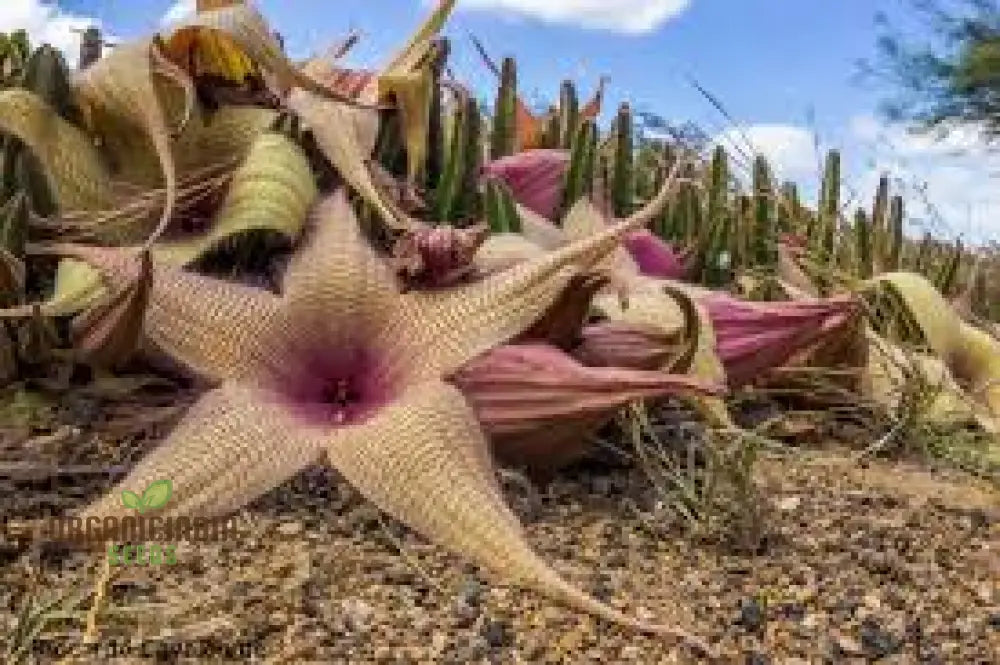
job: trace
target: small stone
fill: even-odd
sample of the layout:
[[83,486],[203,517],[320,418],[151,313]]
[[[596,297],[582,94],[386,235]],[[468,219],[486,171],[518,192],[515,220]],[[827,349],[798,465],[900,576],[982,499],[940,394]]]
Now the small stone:
[[753,598],[741,600],[740,609],[740,615],[737,622],[747,630],[756,633],[762,630],[766,620],[763,609],[757,599]]
[[977,530],[982,529],[988,526],[990,522],[989,518],[984,510],[980,508],[971,510],[969,515],[971,526],[973,530]]
[[464,581],[459,593],[459,599],[463,602],[474,607],[479,605],[482,596],[483,586],[481,582],[475,578],[470,576]]
[[349,515],[349,520],[352,528],[366,531],[379,528],[381,514],[377,508],[370,504],[365,503],[357,506]]
[[991,614],[988,618],[987,623],[989,627],[995,630],[1000,630],[1000,611]]
[[591,595],[599,601],[607,603],[613,598],[614,592],[605,581],[600,581],[593,586]]
[[488,651],[488,646],[482,638],[474,638],[466,644],[460,646],[455,649],[449,662],[460,663],[471,663],[480,661],[485,656]]
[[399,566],[394,566],[385,572],[386,581],[396,585],[412,585],[416,579],[415,573],[409,568],[404,565]]
[[627,645],[621,649],[621,658],[624,660],[631,660],[629,661],[639,660],[643,652],[638,646],[632,645]]
[[864,606],[869,609],[875,611],[881,609],[881,600],[878,594],[873,592],[868,594],[864,596],[863,601]]
[[775,612],[781,617],[789,621],[802,622],[806,615],[806,610],[800,603],[782,603],[775,608]]
[[463,629],[471,627],[479,616],[480,613],[478,607],[473,606],[462,600],[460,600],[455,603],[454,611],[456,619],[456,626]]
[[359,599],[347,599],[342,602],[341,607],[344,614],[345,623],[348,630],[355,631],[366,631],[370,626],[371,619],[374,615],[374,610],[370,605]]
[[785,497],[777,501],[777,508],[784,512],[790,512],[796,510],[799,506],[801,502],[801,498],[797,496],[788,496],[790,497]]
[[895,636],[882,629],[878,622],[872,619],[867,619],[862,622],[860,631],[861,635],[861,644],[867,657],[875,659],[883,658],[899,650],[901,643]]
[[747,654],[745,662],[746,665],[770,665],[771,661],[769,657],[756,651],[752,651]]
[[835,649],[839,655],[848,656],[861,656],[863,653],[863,648],[857,641],[845,635],[839,634],[835,634],[833,638]]
[[278,533],[286,537],[292,537],[299,536],[303,530],[303,525],[298,522],[287,522],[279,525],[277,529]]
[[503,647],[507,639],[507,631],[504,622],[497,620],[490,620],[486,622],[483,631],[483,637],[491,648],[498,648]]
[[609,569],[615,569],[627,566],[627,557],[624,551],[620,548],[607,550],[604,555],[604,565]]

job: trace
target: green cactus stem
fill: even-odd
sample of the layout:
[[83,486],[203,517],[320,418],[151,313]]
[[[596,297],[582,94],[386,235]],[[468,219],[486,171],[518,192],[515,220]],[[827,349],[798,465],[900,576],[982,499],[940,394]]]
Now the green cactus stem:
[[430,67],[432,83],[432,90],[428,122],[427,145],[427,158],[424,172],[426,176],[426,185],[428,189],[436,189],[442,176],[450,146],[445,144],[441,81],[450,55],[450,42],[447,38],[441,37],[435,40],[433,50],[434,58]]
[[873,204],[872,217],[872,229],[874,242],[875,259],[880,262],[886,262],[890,242],[888,238],[889,226],[889,176],[883,174],[880,178]]
[[517,72],[516,61],[511,57],[507,57],[503,60],[491,138],[491,158],[495,160],[514,154],[517,149]]
[[935,284],[939,291],[946,296],[952,295],[956,285],[958,273],[963,259],[964,249],[961,239],[957,239],[955,245],[947,259],[943,264],[941,271],[935,280]]
[[467,152],[468,148],[466,133],[470,127],[466,117],[470,110],[466,104],[460,104],[456,108],[452,118],[449,145],[444,167],[435,190],[434,213],[434,219],[443,222],[451,221],[460,201],[461,189],[467,168]]
[[482,198],[479,193],[480,188],[479,179],[483,163],[484,153],[483,119],[479,103],[471,96],[465,100],[465,110],[463,115],[465,124],[465,146],[463,152],[464,169],[459,194],[460,215],[457,219],[466,220],[477,220],[481,218],[482,208]]
[[930,266],[932,261],[933,241],[933,235],[926,231],[917,248],[915,253],[913,270],[926,275]]
[[856,211],[854,228],[856,249],[855,256],[855,273],[858,278],[865,280],[874,276],[875,270],[874,262],[873,231],[872,225],[865,210],[860,208]]
[[554,106],[550,106],[545,117],[545,126],[543,134],[541,147],[553,149],[561,147],[560,124],[560,114],[558,108]]
[[819,231],[821,244],[819,248],[823,257],[833,266],[836,259],[836,240],[839,223],[841,176],[841,156],[839,151],[831,150],[827,155],[822,184],[822,193],[819,214]]
[[752,236],[753,246],[753,261],[756,266],[772,271],[777,268],[778,255],[777,248],[777,235],[775,209],[775,202],[772,179],[767,161],[763,156],[759,156],[755,159],[753,177],[753,186],[755,199],[754,206],[755,225]]
[[486,200],[485,208],[488,225],[492,233],[520,233],[522,228],[520,218],[517,212],[515,201],[508,187],[500,181],[492,180],[487,183],[485,196]]
[[781,190],[780,203],[778,207],[778,228],[780,233],[797,233],[801,231],[800,225],[801,221],[801,207],[797,185],[793,182],[787,181],[783,183]]
[[898,271],[901,266],[902,251],[904,238],[904,204],[903,197],[898,195],[891,198],[888,223],[889,227],[889,243],[885,269],[889,271]]
[[104,43],[99,29],[93,26],[86,28],[82,35],[81,42],[79,65],[80,70],[85,69],[99,60],[102,56]]
[[633,138],[633,120],[630,108],[627,103],[623,103],[619,108],[615,125],[615,138],[614,163],[612,177],[612,209],[617,217],[624,218],[631,214],[634,202],[635,172],[635,162]]
[[593,177],[593,165],[595,144],[592,139],[592,135],[597,133],[596,126],[590,122],[581,124],[571,147],[570,165],[567,171],[562,208],[565,211],[569,210],[579,199],[586,195],[589,189],[589,184]]
[[577,135],[580,122],[579,107],[579,100],[576,88],[572,81],[567,80],[562,83],[560,91],[560,100],[558,110],[558,147],[565,149],[570,149]]
[[[727,204],[729,179],[728,155],[723,146],[717,146],[714,150],[710,165],[710,175],[707,210],[707,223],[712,226],[717,225],[725,212]],[[701,229],[695,229],[697,234]]]

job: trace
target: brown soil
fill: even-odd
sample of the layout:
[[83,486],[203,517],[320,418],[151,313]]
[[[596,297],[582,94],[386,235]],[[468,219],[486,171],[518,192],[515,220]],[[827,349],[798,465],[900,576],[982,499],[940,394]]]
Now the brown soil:
[[[678,624],[714,644],[734,663],[1000,663],[1000,490],[959,471],[935,471],[918,463],[879,461],[861,467],[847,450],[829,449],[762,458],[756,474],[764,497],[766,534],[758,551],[740,554],[721,544],[695,540],[652,518],[654,499],[640,470],[580,468],[562,473],[536,502],[512,485],[511,496],[537,549],[575,583],[629,613]],[[98,621],[99,649],[133,641],[168,649],[173,640],[216,647],[241,641],[276,663],[650,663],[697,662],[682,650],[653,638],[634,635],[570,612],[528,592],[490,585],[476,570],[380,516],[330,471],[308,472],[255,503],[242,515],[254,535],[240,542],[180,546],[177,566],[127,569],[111,586]],[[104,405],[88,420],[103,436],[84,429],[47,440],[37,438],[60,427],[32,422],[3,431],[0,509],[23,516],[79,506],[118,478],[84,468],[128,467],[170,424],[141,422],[143,435],[130,435],[128,422],[118,421],[115,447],[107,444],[110,407]],[[28,597],[46,600],[61,590],[93,588],[99,556],[0,547],[0,631],[9,636]],[[80,644],[85,623],[81,615],[51,622],[35,652]],[[35,466],[47,461],[64,466],[64,483],[31,479],[10,464],[27,460]],[[73,662],[155,662],[135,657],[114,659],[91,654]],[[186,662],[219,662],[219,651]],[[59,662],[58,657],[40,655],[37,662]],[[56,419],[65,404],[44,413]]]

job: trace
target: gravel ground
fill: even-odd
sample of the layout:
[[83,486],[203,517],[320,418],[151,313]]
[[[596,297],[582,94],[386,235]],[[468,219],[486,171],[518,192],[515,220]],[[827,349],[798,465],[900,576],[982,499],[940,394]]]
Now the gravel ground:
[[[627,613],[679,625],[716,645],[732,663],[1000,663],[1000,490],[959,471],[933,470],[917,463],[877,461],[861,467],[847,451],[833,448],[763,458],[756,469],[761,496],[767,497],[766,532],[757,551],[740,553],[716,542],[695,539],[651,517],[655,499],[639,469],[588,467],[567,470],[536,498],[514,483],[508,491],[537,549],[572,581]],[[271,663],[679,663],[698,661],[658,639],[634,635],[566,610],[534,594],[491,584],[480,572],[385,519],[329,471],[315,469],[271,493],[242,513],[253,535],[244,541],[180,546],[177,566],[131,569],[112,584],[99,622],[101,645],[131,640],[168,649],[176,640],[200,645],[214,654],[181,662],[219,662],[222,645],[240,642]],[[94,560],[81,554],[26,552],[0,548],[0,622],[7,636],[28,597],[49,598],[57,589],[92,588],[97,575]],[[111,475],[82,475],[60,485],[28,479],[0,481],[0,509],[21,514],[79,505],[115,480]],[[131,454],[102,447],[84,435],[71,433],[72,440],[50,444],[61,464],[129,465],[150,440],[129,439]],[[51,623],[37,649],[79,644],[83,622],[75,617]],[[71,662],[155,662],[134,657],[90,657]],[[25,432],[6,431],[0,439],[10,443]],[[151,440],[170,424],[147,428]],[[32,495],[49,497],[45,503],[29,502]],[[37,662],[59,662],[50,654]]]

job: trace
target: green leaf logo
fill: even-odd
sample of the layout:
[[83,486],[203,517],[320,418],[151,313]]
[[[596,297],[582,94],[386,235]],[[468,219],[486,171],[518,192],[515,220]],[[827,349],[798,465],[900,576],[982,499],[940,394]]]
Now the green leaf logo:
[[164,506],[170,500],[172,493],[172,482],[169,480],[158,480],[149,485],[143,494],[138,509],[140,513],[160,508]]
[[140,498],[133,492],[126,490],[121,493],[123,505],[127,508],[136,510],[140,509]]

